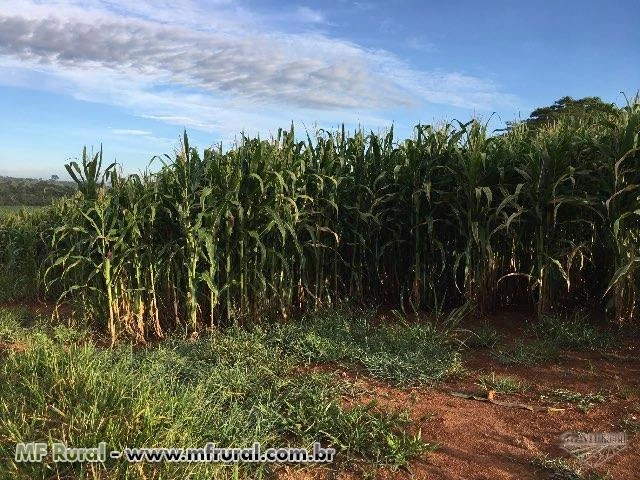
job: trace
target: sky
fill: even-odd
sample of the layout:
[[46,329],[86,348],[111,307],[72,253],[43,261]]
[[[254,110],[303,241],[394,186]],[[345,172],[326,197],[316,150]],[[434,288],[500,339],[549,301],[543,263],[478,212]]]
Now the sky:
[[621,106],[640,89],[640,2],[633,0],[613,2],[581,0],[523,2],[505,1],[411,1],[337,0],[316,2],[221,0],[0,0],[0,175],[47,178],[55,174],[67,179],[63,164],[79,155],[84,145],[93,150],[103,147],[105,163],[118,162],[126,174],[146,169],[152,156],[174,151],[185,128],[192,143],[202,148],[222,142],[223,148],[229,148],[242,132],[267,138],[294,123],[298,132],[345,127],[381,131],[392,125],[399,137],[409,137],[415,124],[482,118],[496,129],[562,97],[598,96]]

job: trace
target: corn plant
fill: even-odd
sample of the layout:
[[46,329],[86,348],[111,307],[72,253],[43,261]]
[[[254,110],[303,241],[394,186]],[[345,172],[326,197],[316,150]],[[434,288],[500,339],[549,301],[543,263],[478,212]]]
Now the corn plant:
[[[80,187],[80,193],[53,206],[46,216],[0,222],[0,268],[30,278],[41,278],[60,302],[69,302],[109,332],[114,342],[123,334],[141,341],[179,329],[190,335],[201,329],[265,321],[337,306],[344,302],[437,313],[463,305],[484,312],[510,304],[531,304],[542,316],[552,310],[587,304],[606,307],[620,323],[637,317],[640,258],[639,104],[636,100],[623,109],[586,120],[568,119],[532,130],[520,124],[501,134],[491,134],[481,122],[417,125],[411,139],[395,139],[393,128],[383,134],[323,130],[298,137],[292,126],[269,139],[243,137],[227,151],[220,145],[199,151],[191,146],[185,132],[175,153],[155,158],[155,171],[123,176],[110,166],[102,173],[102,151],[67,165],[70,174]],[[22,247],[27,254],[38,249],[33,261],[10,257]]]
[[102,148],[91,158],[87,153],[86,147],[84,147],[80,164],[76,161],[65,164],[65,168],[84,196],[90,199],[95,199],[98,193],[98,189],[104,185],[103,178],[117,164],[113,163],[106,168],[104,172],[101,170],[102,166],[103,156]]
[[603,194],[601,201],[606,232],[604,242],[613,259],[610,280],[604,293],[610,297],[607,307],[614,311],[615,318],[619,324],[631,320],[634,316],[638,301],[638,290],[640,284],[640,136],[640,103],[634,102],[621,111],[619,122],[615,123],[608,122],[608,126],[616,133],[601,142],[605,160],[600,165],[598,172],[600,190]]

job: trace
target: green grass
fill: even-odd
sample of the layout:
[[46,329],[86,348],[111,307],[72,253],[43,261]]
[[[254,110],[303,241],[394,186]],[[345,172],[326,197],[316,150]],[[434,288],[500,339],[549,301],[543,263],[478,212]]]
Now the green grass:
[[482,375],[478,380],[478,385],[482,388],[487,391],[493,390],[497,393],[504,394],[511,394],[522,393],[527,390],[527,386],[522,383],[519,379],[511,376],[496,376],[494,372],[489,375]]
[[501,364],[506,365],[524,366],[531,367],[552,362],[557,358],[558,352],[558,347],[555,343],[547,341],[534,341],[532,342],[519,339],[513,345],[496,347],[496,349],[492,350],[492,354]]
[[512,345],[500,344],[498,334],[490,329],[485,328],[481,329],[471,337],[471,345],[486,346],[491,349],[492,356],[501,363],[505,365],[532,366],[549,363],[556,360],[560,350],[595,350],[609,347],[614,344],[616,338],[611,328],[606,328],[595,325],[593,321],[585,312],[579,310],[569,315],[556,315],[546,314],[542,316],[525,330],[526,338],[519,338]]
[[613,334],[610,329],[598,328],[585,312],[579,310],[569,315],[543,315],[537,323],[533,324],[533,330],[538,336],[554,343],[559,347],[574,350],[593,350],[610,346],[613,342]]
[[[0,310],[0,333],[5,344],[0,354],[0,471],[17,478],[97,478],[102,468],[101,478],[142,478],[137,466],[110,460],[104,467],[73,464],[16,464],[13,460],[15,442],[42,441],[63,441],[72,446],[94,446],[105,440],[110,447],[200,447],[210,440],[221,446],[237,447],[250,446],[257,440],[265,446],[310,446],[315,440],[338,449],[340,469],[362,463],[375,466],[397,467],[434,448],[421,440],[419,432],[409,431],[409,418],[403,411],[382,411],[375,403],[361,404],[354,388],[330,375],[300,371],[300,354],[285,349],[285,338],[274,341],[270,331],[257,328],[250,331],[234,329],[224,333],[212,333],[192,342],[171,338],[158,345],[136,348],[122,344],[110,349],[97,346],[95,338],[82,326],[59,326],[43,320],[33,321],[25,311]],[[193,464],[189,465],[165,464],[160,468],[163,479],[198,479],[223,478],[230,471],[219,465]],[[249,478],[271,475],[274,467],[269,465],[240,467],[240,475]],[[410,347],[416,349],[419,343],[403,345],[406,365],[410,362]],[[153,479],[153,465],[143,465],[144,473]],[[9,345],[18,341],[23,347],[14,351]],[[378,349],[384,340],[379,336],[374,342]],[[418,362],[428,358],[414,351]],[[332,325],[324,316],[326,329]],[[402,344],[398,330],[395,341]]]
[[540,396],[541,400],[551,401],[556,404],[574,404],[585,413],[595,407],[598,404],[603,403],[608,399],[603,393],[580,393],[565,389],[551,389]]
[[498,331],[494,328],[484,324],[483,326],[471,332],[471,336],[464,343],[471,348],[483,348],[490,349],[496,346],[500,340],[501,337]]
[[31,318],[29,311],[25,308],[20,308],[8,309],[2,308],[0,311],[0,341],[6,343],[12,343],[21,340],[25,337],[25,330],[23,326],[28,323]]
[[302,362],[313,364],[330,362],[348,368],[358,368],[368,375],[398,385],[433,384],[463,371],[457,344],[453,342],[451,336],[429,323],[414,325],[375,321],[372,311],[360,311],[334,310],[307,317],[300,323],[281,324],[273,330],[269,342],[274,344]]

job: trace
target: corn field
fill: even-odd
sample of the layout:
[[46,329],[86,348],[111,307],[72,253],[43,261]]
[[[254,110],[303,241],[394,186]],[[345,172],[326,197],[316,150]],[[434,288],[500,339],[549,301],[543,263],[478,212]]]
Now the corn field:
[[[41,287],[61,303],[70,303],[109,332],[113,339],[127,335],[143,341],[180,329],[190,333],[205,328],[258,322],[348,302],[399,308],[408,312],[449,308],[469,303],[481,314],[511,305],[529,305],[542,314],[550,310],[587,305],[606,309],[614,322],[628,322],[637,317],[640,263],[640,106],[637,100],[611,116],[559,122],[530,132],[522,123],[497,136],[477,121],[439,126],[417,125],[411,138],[399,142],[391,129],[384,135],[321,131],[298,140],[291,127],[269,140],[244,138],[226,153],[221,146],[199,152],[190,146],[186,132],[176,153],[154,158],[149,172],[123,177],[113,165],[102,168],[102,151],[66,166],[81,191],[76,196],[55,204],[39,232],[41,265],[38,275]],[[4,271],[15,271],[15,255],[3,240],[0,262]],[[16,232],[5,219],[0,237]]]

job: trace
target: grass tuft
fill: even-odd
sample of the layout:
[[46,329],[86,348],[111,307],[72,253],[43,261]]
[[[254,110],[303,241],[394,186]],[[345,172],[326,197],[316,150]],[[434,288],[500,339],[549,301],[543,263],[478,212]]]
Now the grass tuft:
[[303,322],[284,324],[276,328],[270,341],[301,361],[311,364],[330,362],[349,368],[363,368],[367,375],[399,385],[422,384],[432,384],[461,373],[462,365],[457,346],[452,340],[451,336],[429,323],[417,325],[375,323],[371,312],[350,313],[338,310],[325,312],[306,318]]
[[492,390],[500,394],[511,394],[522,393],[527,390],[527,386],[522,383],[519,379],[509,376],[496,376],[493,371],[490,375],[482,375],[479,379],[477,384],[486,391]]
[[499,342],[501,337],[498,331],[495,328],[485,325],[472,332],[472,334],[469,339],[465,341],[466,345],[472,348],[483,348],[490,349],[495,347]]
[[572,314],[566,316],[552,315],[543,315],[540,319],[538,323],[533,326],[534,331],[538,336],[554,343],[559,347],[576,350],[593,350],[610,346],[613,341],[613,336],[610,330],[601,329],[596,326],[585,312],[581,311],[577,311]]
[[556,403],[567,403],[574,404],[581,410],[586,413],[600,403],[604,403],[607,399],[607,397],[600,393],[587,393],[585,394],[565,389],[554,389],[546,392],[541,396],[541,400],[547,400]]
[[609,480],[612,478],[608,475],[604,475],[593,472],[587,472],[582,468],[561,458],[552,458],[546,456],[534,458],[531,462],[532,465],[543,470],[546,474],[546,478],[550,480]]
[[507,365],[525,366],[530,367],[551,362],[557,358],[558,348],[556,344],[548,341],[544,341],[526,342],[522,340],[518,340],[512,346],[499,348],[492,352],[495,358],[502,364]]

